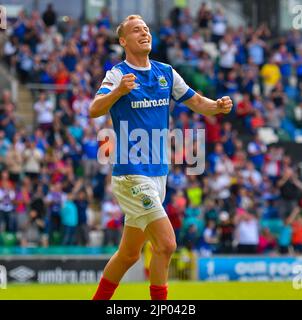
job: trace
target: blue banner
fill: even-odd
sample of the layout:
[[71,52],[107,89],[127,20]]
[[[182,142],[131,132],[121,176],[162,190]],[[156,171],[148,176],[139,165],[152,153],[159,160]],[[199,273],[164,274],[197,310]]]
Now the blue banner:
[[292,280],[294,276],[293,269],[295,265],[302,265],[302,257],[268,257],[258,256],[248,257],[244,256],[238,257],[232,256],[228,257],[228,256],[219,257],[215,256],[215,257],[204,258],[202,257],[198,259],[198,279],[206,281],[227,281],[231,280],[242,281],[281,281]]

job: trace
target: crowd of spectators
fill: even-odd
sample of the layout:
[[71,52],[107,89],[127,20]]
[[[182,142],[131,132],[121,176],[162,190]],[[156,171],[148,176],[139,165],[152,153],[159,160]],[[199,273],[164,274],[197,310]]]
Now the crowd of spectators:
[[[235,104],[231,115],[206,117],[192,113],[185,105],[171,103],[171,129],[205,128],[206,132],[206,171],[201,176],[185,175],[186,165],[171,165],[164,205],[174,228],[179,245],[194,249],[205,255],[216,253],[302,253],[302,182],[298,159],[292,159],[278,143],[270,144],[260,130],[265,128],[273,138],[282,141],[298,142],[302,134],[302,32],[294,29],[281,36],[275,37],[264,23],[256,29],[249,27],[230,28],[222,8],[212,9],[203,3],[194,17],[188,8],[172,10],[159,29],[152,31],[153,41],[152,58],[171,64],[196,91],[215,99],[224,95],[231,96]],[[91,232],[95,231],[103,234],[101,245],[117,245],[121,235],[123,215],[111,191],[109,165],[100,165],[97,161],[98,142],[97,135],[100,129],[112,126],[110,116],[103,116],[98,119],[90,119],[88,113],[89,105],[107,70],[124,58],[116,38],[108,9],[103,9],[96,21],[80,24],[71,19],[59,23],[55,10],[50,4],[44,13],[20,11],[17,21],[9,25],[2,53],[10,72],[18,77],[20,82],[50,85],[51,90],[35,91],[33,109],[36,115],[33,132],[18,127],[15,105],[8,90],[3,90],[0,105],[0,231],[3,236],[8,233],[16,235],[16,243],[24,246],[77,245],[91,246]]]

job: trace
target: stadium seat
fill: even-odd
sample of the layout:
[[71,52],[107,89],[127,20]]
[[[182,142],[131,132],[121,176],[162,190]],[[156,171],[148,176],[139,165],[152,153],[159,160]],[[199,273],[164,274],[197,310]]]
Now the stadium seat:
[[53,232],[51,240],[50,239],[51,245],[61,245],[62,241],[62,236],[60,232],[54,231],[56,232]]
[[4,246],[5,247],[12,247],[17,245],[17,238],[15,233],[5,232],[3,232],[0,236],[0,244]]
[[280,128],[279,130],[278,128],[277,134],[280,142],[290,142],[291,140],[290,136],[289,135],[285,130]]

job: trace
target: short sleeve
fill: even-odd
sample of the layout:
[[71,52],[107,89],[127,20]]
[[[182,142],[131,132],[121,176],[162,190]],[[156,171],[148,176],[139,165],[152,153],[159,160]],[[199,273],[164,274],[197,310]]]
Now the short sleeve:
[[102,83],[99,89],[96,94],[106,94],[117,88],[120,83],[122,76],[122,75],[121,71],[117,68],[113,68],[113,69],[106,72],[106,75],[102,82]]
[[175,101],[179,102],[179,103],[189,99],[195,94],[195,91],[190,88],[186,83],[182,77],[173,69],[173,83],[172,96]]

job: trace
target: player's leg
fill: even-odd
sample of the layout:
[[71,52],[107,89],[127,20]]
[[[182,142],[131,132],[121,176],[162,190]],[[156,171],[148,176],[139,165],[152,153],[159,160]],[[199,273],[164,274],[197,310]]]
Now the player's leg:
[[145,232],[146,236],[151,242],[153,251],[152,256],[150,263],[150,291],[152,300],[167,300],[167,289],[168,273],[170,261],[172,255],[176,249],[176,243],[175,234],[172,226],[167,216],[156,220],[147,225]]
[[139,260],[142,248],[144,244],[146,239],[144,234],[141,229],[125,225],[122,237],[118,251],[114,254],[106,266],[104,270],[103,276],[107,279],[113,282],[118,283],[129,268]]
[[146,239],[145,235],[141,229],[125,225],[123,232],[122,238],[120,243],[118,251],[113,255],[107,264],[104,270],[103,275],[97,290],[93,298],[95,300],[108,300],[110,299],[123,276],[130,267],[137,262],[140,257],[141,251]]

